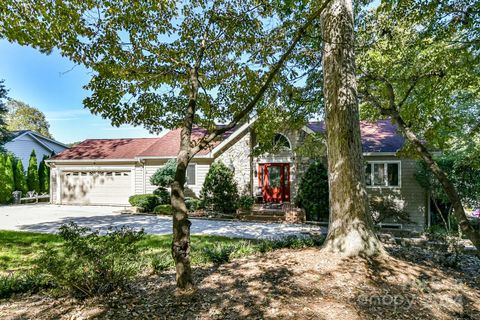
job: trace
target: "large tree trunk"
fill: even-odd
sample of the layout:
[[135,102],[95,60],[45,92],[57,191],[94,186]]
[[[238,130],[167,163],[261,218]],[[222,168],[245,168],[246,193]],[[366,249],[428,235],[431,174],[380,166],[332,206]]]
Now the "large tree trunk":
[[199,85],[198,80],[198,69],[194,68],[190,71],[191,91],[189,101],[187,108],[181,133],[180,149],[177,158],[177,167],[175,175],[175,179],[171,187],[171,202],[173,210],[173,228],[172,255],[174,259],[176,268],[176,278],[177,288],[184,290],[189,290],[193,288],[193,282],[190,258],[190,229],[191,223],[188,219],[188,211],[185,203],[184,188],[186,180],[186,173],[187,167],[192,155],[191,139],[193,123],[196,109],[196,105]]
[[400,128],[404,133],[407,139],[414,145],[416,150],[427,164],[432,172],[441,184],[448,198],[451,203],[461,231],[468,237],[476,248],[480,251],[480,235],[471,225],[465,213],[460,196],[458,194],[454,185],[450,180],[447,175],[438,165],[428,150],[405,122],[397,111],[390,111],[393,119],[396,121]]
[[382,245],[374,233],[370,215],[368,211],[368,200],[365,185],[364,166],[360,136],[357,90],[355,74],[354,45],[353,13],[351,0],[333,0],[322,13],[322,34],[324,43],[323,52],[324,92],[327,139],[327,152],[329,176],[330,200],[330,219],[328,235],[323,249],[346,256],[370,256],[385,252]]

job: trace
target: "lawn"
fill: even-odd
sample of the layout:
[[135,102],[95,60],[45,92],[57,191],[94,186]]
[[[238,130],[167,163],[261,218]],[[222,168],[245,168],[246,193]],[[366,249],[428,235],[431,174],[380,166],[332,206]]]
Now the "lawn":
[[[27,232],[10,231],[0,230],[0,272],[25,270],[33,267],[35,259],[41,251],[48,247],[52,248],[55,247],[61,249],[63,241],[58,235]],[[217,236],[207,236],[195,235],[191,237],[192,252],[191,250],[192,264],[196,265],[208,262],[208,258],[204,252],[207,247],[226,245],[235,245],[240,247],[240,252],[245,254],[254,252],[256,247],[254,242]],[[144,239],[140,241],[139,246],[144,249],[144,255],[148,258],[160,255],[169,256],[170,252],[171,239],[171,235],[147,235]]]

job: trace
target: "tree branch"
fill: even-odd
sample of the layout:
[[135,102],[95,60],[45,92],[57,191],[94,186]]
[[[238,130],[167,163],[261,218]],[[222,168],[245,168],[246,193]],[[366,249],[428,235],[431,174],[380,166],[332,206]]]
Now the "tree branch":
[[232,121],[227,125],[217,129],[209,134],[199,142],[200,143],[191,150],[191,157],[205,148],[220,135],[232,129],[243,119],[250,113],[263,96],[273,80],[288,58],[298,43],[302,38],[307,30],[320,15],[329,3],[332,0],[325,0],[322,4],[306,21],[297,31],[293,41],[281,57],[274,65],[268,73],[266,78],[259,90],[247,106],[233,117]]

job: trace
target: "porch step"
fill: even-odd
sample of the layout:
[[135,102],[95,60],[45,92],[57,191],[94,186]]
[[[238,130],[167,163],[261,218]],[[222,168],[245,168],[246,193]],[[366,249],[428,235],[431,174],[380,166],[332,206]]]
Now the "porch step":
[[238,218],[239,219],[243,221],[258,221],[277,222],[283,222],[285,219],[285,217],[283,216],[267,215],[239,215]]

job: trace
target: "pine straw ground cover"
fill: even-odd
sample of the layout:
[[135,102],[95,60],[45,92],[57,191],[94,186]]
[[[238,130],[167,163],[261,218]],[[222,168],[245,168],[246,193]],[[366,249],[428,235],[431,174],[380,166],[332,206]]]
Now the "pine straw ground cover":
[[0,303],[0,319],[7,319],[227,319],[398,319],[480,319],[480,275],[478,257],[463,256],[460,264],[456,269],[441,267],[435,255],[420,248],[389,246],[391,257],[368,261],[361,259],[340,260],[335,256],[324,254],[320,255],[318,247],[298,250],[284,249],[235,260],[219,267],[195,267],[195,279],[198,286],[194,293],[179,295],[174,293],[174,275],[172,271],[159,275],[146,275],[125,292],[117,292],[106,297],[80,301],[64,297],[54,297],[46,295],[18,296]]

